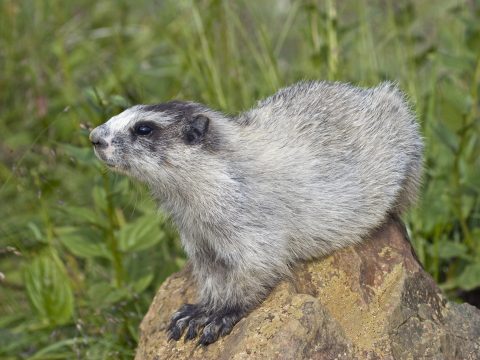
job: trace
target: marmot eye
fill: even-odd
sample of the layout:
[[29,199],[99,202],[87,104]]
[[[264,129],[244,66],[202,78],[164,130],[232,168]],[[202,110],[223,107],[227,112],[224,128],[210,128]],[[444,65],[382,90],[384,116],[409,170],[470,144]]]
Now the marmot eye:
[[152,128],[146,125],[140,125],[135,128],[135,133],[142,136],[149,135],[153,130]]

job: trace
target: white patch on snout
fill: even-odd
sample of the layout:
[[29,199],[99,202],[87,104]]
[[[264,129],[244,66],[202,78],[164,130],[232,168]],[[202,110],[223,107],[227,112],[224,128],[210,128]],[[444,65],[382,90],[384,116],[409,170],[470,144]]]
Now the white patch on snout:
[[134,106],[111,118],[104,124],[109,133],[109,137],[111,136],[113,137],[115,133],[120,132],[120,133],[125,131],[133,125],[137,119],[140,113],[138,110],[138,106]]
[[128,129],[132,127],[139,117],[140,113],[138,106],[134,106],[111,118],[103,125],[105,128],[107,134],[104,139],[108,145],[102,150],[104,157],[108,159],[112,159],[115,151],[115,146],[111,143],[117,134],[127,133]]

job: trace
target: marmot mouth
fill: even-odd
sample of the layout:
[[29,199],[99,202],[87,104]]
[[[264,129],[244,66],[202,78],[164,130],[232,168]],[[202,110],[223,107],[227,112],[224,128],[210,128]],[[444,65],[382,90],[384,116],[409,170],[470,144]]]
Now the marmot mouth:
[[126,164],[109,162],[105,161],[102,161],[106,166],[109,169],[116,172],[123,173],[128,175],[129,166]]
[[113,163],[107,162],[104,161],[104,164],[109,167],[113,168],[117,168],[118,166],[118,165]]
[[109,161],[100,153],[95,150],[95,154],[97,158],[101,161],[101,163],[110,168],[114,169],[118,167],[118,164],[112,163],[114,162]]
[[94,152],[97,158],[104,164],[109,167],[113,168],[117,168],[118,166],[119,165],[115,163],[106,158],[105,154],[101,151],[99,151],[95,148],[94,147]]

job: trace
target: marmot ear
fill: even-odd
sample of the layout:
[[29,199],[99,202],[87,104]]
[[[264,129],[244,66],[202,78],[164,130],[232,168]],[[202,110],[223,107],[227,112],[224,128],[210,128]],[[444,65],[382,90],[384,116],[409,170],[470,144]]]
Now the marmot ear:
[[200,114],[195,116],[189,120],[186,127],[184,131],[184,139],[187,144],[197,144],[201,142],[205,137],[205,136],[208,131],[210,119],[204,115]]

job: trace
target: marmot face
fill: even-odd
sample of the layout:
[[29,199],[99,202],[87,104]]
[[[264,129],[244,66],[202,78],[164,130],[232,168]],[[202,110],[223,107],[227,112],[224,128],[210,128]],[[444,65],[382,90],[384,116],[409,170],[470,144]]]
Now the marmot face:
[[[144,182],[168,180],[169,176],[164,171],[170,166],[183,166],[189,159],[189,155],[194,148],[202,147],[208,141],[210,120],[207,109],[201,105],[189,102],[173,101],[156,105],[140,105],[132,107],[113,117],[102,125],[95,128],[90,134],[90,139],[93,145],[97,157],[113,170],[130,175]],[[166,179],[161,179],[163,174]]]

